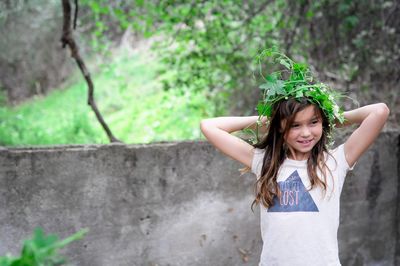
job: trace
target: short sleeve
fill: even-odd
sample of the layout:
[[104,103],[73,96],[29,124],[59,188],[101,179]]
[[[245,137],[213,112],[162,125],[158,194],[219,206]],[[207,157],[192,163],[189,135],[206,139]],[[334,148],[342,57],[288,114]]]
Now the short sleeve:
[[334,149],[330,152],[334,159],[328,164],[334,167],[330,169],[333,170],[332,174],[338,178],[339,182],[339,190],[341,191],[347,175],[348,171],[353,170],[354,166],[350,167],[345,157],[344,146],[344,144],[342,144],[335,149]]
[[251,166],[251,170],[257,177],[258,179],[261,175],[261,173],[263,164],[263,160],[265,152],[265,151],[266,150],[262,149],[255,148]]

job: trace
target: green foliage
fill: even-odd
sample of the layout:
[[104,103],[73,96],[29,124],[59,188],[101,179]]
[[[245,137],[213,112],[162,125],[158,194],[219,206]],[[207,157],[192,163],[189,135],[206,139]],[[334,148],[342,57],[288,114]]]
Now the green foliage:
[[36,228],[33,235],[31,239],[25,240],[23,246],[20,257],[15,257],[8,255],[0,257],[0,266],[55,266],[62,265],[66,263],[66,259],[58,253],[60,249],[68,245],[72,242],[81,239],[88,231],[87,229],[83,229],[76,233],[63,240],[59,240],[57,236],[53,234],[46,235],[41,228]]
[[307,29],[308,33],[303,38],[301,45],[305,49],[312,51],[313,57],[318,60],[320,69],[325,69],[334,68],[337,73],[346,80],[352,82],[369,83],[366,77],[373,73],[377,80],[381,79],[385,80],[391,77],[394,73],[398,73],[400,64],[397,56],[400,52],[400,48],[396,43],[400,41],[400,36],[394,28],[398,28],[399,20],[394,17],[396,10],[395,1],[380,0],[376,1],[360,0],[355,1],[345,0],[326,0],[324,1],[315,1],[307,6],[308,12],[315,14],[305,23],[299,23],[299,27]]
[[[362,0],[352,1],[348,0],[298,1],[281,0],[273,1],[141,1],[107,1],[84,0],[83,4],[92,9],[94,16],[109,27],[116,25],[122,29],[129,27],[137,34],[145,37],[156,36],[158,41],[154,48],[165,65],[165,72],[170,72],[163,81],[164,90],[176,89],[188,91],[203,91],[217,107],[215,115],[228,112],[240,106],[243,112],[248,114],[252,112],[249,106],[253,106],[257,98],[254,94],[257,83],[252,74],[256,67],[252,60],[259,52],[268,47],[276,46],[289,55],[298,55],[312,63],[319,73],[329,72],[336,82],[345,87],[350,83],[358,83],[360,87],[368,87],[372,75],[375,83],[388,82],[396,86],[395,77],[399,76],[400,62],[398,57],[400,53],[398,28],[399,20],[394,14],[398,9],[395,1],[383,0],[374,1]],[[383,97],[385,95],[371,91],[371,95]],[[102,37],[106,36],[108,31],[102,31]],[[91,7],[95,1],[96,7]],[[108,8],[107,12],[100,11]]]
[[86,95],[85,91],[85,87],[83,83],[79,83],[71,87],[71,89],[63,91],[55,91],[45,98],[37,98],[16,107],[8,107],[4,106],[0,107],[0,145],[38,145],[57,144],[80,143],[87,143],[99,141],[99,137],[94,134],[95,130],[92,126],[92,118],[90,115],[91,110],[86,104],[84,97],[81,95]]
[[[99,1],[98,5],[108,6],[112,10],[106,21],[115,18],[119,20],[121,27],[126,27],[126,22],[130,21],[130,26],[136,33],[140,33],[144,36],[162,36],[153,48],[164,65],[164,78],[162,82],[165,90],[178,90],[204,94],[217,106],[215,115],[226,113],[227,109],[248,103],[249,99],[240,96],[237,103],[228,104],[234,94],[249,92],[256,86],[256,82],[252,78],[254,69],[253,58],[261,50],[267,46],[279,44],[279,35],[275,30],[282,17],[279,7],[284,1],[276,1],[269,4],[255,2],[247,3],[240,1],[214,1],[163,1],[159,2],[149,1],[135,1],[111,7],[106,1]],[[90,6],[92,1],[86,0],[85,4]],[[98,8],[92,11],[99,13]],[[254,103],[254,98],[249,100]],[[113,16],[113,12],[119,15]]]
[[[202,118],[212,116],[218,108],[209,102],[210,96],[203,92],[176,90],[163,91],[161,79],[168,79],[166,72],[163,77],[158,71],[161,67],[160,63],[149,54],[142,52],[140,56],[122,53],[115,56],[113,60],[99,67],[99,71],[92,74],[95,87],[95,98],[103,116],[115,135],[125,143],[146,143],[160,141],[199,139],[201,135],[198,124]],[[77,144],[108,143],[108,139],[100,126],[87,102],[87,88],[79,72],[74,79],[79,81],[61,90],[55,90],[45,97],[33,99],[16,107],[0,106],[0,145],[14,146],[29,145]]]
[[[236,1],[214,1],[200,2],[196,1],[191,3],[175,4],[173,8],[166,6],[161,9],[164,19],[158,30],[171,37],[166,39],[155,48],[160,51],[169,51],[168,53],[162,52],[161,56],[168,69],[176,69],[176,74],[164,83],[165,89],[178,88],[195,91],[205,91],[212,95],[212,101],[220,106],[219,115],[224,110],[248,103],[239,98],[237,102],[229,101],[235,93],[245,94],[250,92],[256,85],[255,81],[252,77],[254,69],[253,59],[260,49],[278,43],[277,39],[273,38],[273,32],[277,22],[273,13],[275,9],[273,4],[267,8],[261,4],[242,6]],[[253,15],[249,9],[261,10]],[[266,34],[272,37],[265,38]]]
[[[362,93],[370,92],[373,101],[384,100],[385,95],[393,95],[399,73],[399,19],[394,15],[397,7],[394,1],[380,0],[373,2],[366,0],[351,1],[347,0],[299,1],[278,0],[274,1],[146,1],[140,0],[126,1],[82,0],[80,4],[85,16],[80,16],[78,27],[92,29],[91,42],[96,51],[110,54],[110,40],[119,40],[123,32],[129,28],[137,38],[154,36],[154,50],[157,54],[156,69],[149,69],[153,61],[143,64],[143,72],[129,62],[110,63],[109,67],[92,74],[96,81],[96,96],[100,109],[117,137],[129,143],[199,138],[200,134],[197,124],[201,117],[224,115],[236,112],[242,114],[252,114],[259,97],[257,87],[259,83],[254,74],[258,70],[253,58],[266,48],[275,46],[293,58],[297,56],[311,62],[317,73],[332,73],[328,77],[351,93],[350,88],[379,88],[379,90],[363,90]],[[7,145],[36,144],[96,143],[108,143],[91,110],[85,105],[86,85],[82,82],[63,91],[13,109],[0,106],[0,144]],[[279,75],[266,76],[262,90],[280,93],[285,89],[301,84],[301,74],[305,74],[304,65],[290,65],[284,60],[278,63],[287,69],[293,67],[293,79],[288,83],[283,84]],[[52,127],[47,126],[43,121],[49,121]],[[297,91],[297,96],[301,97],[302,91]]]

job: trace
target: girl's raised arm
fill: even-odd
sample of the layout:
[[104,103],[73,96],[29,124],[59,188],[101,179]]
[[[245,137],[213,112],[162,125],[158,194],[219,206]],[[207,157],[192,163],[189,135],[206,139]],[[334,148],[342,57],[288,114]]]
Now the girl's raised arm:
[[248,116],[246,117],[220,117],[201,120],[200,126],[201,130],[210,143],[211,143],[218,149],[225,154],[251,168],[251,164],[253,157],[254,147],[243,140],[229,133],[241,130],[245,128],[255,127],[258,116]]
[[383,127],[387,119],[390,112],[386,104],[382,103],[375,104],[364,106],[360,108],[349,111],[344,113],[345,120],[346,120],[345,124],[360,124],[360,126],[353,132],[344,145],[345,156],[348,163],[351,168],[359,158],[368,148],[372,144],[379,134]]

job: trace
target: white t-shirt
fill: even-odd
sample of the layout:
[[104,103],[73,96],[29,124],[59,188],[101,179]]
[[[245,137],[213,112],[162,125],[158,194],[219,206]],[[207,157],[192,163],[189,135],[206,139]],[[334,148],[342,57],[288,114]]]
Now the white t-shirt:
[[[344,151],[344,144],[329,152],[333,156],[327,156],[327,165],[331,171],[332,177],[327,170],[327,190],[324,198],[323,190],[319,185],[310,190],[310,182],[307,170],[307,161],[300,161],[285,159],[278,173],[277,180],[283,196],[279,199],[275,197],[273,206],[266,208],[260,204],[261,222],[260,220],[263,245],[259,266],[266,266],[294,266],[336,266],[341,265],[339,260],[337,234],[339,223],[340,196],[346,174],[350,168],[345,158]],[[260,149],[255,149],[251,170],[259,179],[263,163],[264,150]]]

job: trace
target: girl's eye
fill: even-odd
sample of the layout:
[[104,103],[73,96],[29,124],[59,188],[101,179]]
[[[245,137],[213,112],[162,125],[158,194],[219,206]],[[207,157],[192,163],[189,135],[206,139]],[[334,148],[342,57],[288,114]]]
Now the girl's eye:
[[314,120],[313,119],[312,124],[316,124],[320,121],[317,120]]
[[291,126],[292,128],[296,128],[300,125],[296,124],[292,124]]

